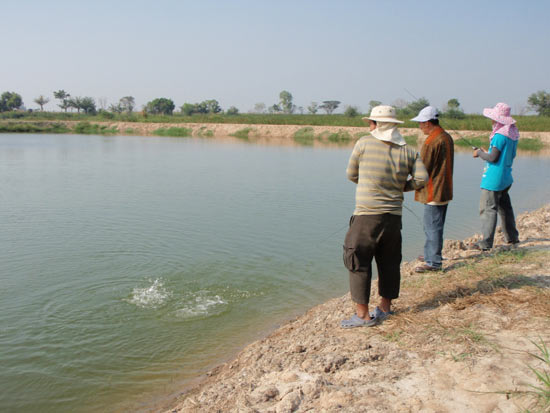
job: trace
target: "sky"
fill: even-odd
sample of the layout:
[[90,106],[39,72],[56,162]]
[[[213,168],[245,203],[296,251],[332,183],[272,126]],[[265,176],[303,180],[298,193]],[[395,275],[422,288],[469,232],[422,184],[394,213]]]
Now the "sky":
[[423,97],[442,110],[449,99],[457,98],[467,113],[476,113],[501,101],[509,103],[515,115],[526,108],[528,95],[539,90],[550,90],[550,0],[492,1],[321,0],[130,0],[0,0],[1,35],[0,92],[11,91],[21,94],[26,108],[38,108],[34,101],[40,94],[51,98],[44,110],[59,110],[52,91],[62,89],[74,96],[91,96],[99,103],[116,104],[122,96],[134,96],[138,108],[157,97],[171,98],[178,108],[186,102],[193,103],[215,98],[225,110],[234,105],[242,112],[249,112],[258,102],[269,106],[278,102],[281,90],[290,91],[295,105],[305,108],[313,102],[337,100],[366,112],[372,99],[391,105],[400,100],[410,101]]

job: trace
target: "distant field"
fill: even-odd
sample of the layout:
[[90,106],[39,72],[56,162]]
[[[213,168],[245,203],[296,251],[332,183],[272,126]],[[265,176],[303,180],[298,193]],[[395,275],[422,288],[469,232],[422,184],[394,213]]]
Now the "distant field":
[[[327,114],[309,115],[294,114],[290,115],[278,114],[240,114],[236,115],[214,114],[205,115],[195,114],[187,117],[181,114],[167,115],[148,115],[144,117],[142,114],[115,114],[109,113],[94,115],[90,115],[74,113],[50,112],[35,112],[31,113],[15,112],[0,113],[0,119],[25,120],[44,121],[42,120],[59,121],[69,120],[76,121],[149,122],[154,123],[221,123],[244,124],[291,125],[318,126],[351,126],[359,127],[365,125],[360,116],[350,117],[341,114],[325,115]],[[443,117],[440,122],[444,128],[452,130],[461,130],[488,131],[492,128],[490,120],[480,115],[467,115],[465,119],[452,119]],[[515,116],[520,131],[550,131],[550,117],[536,116]],[[417,123],[403,118],[405,122],[402,127],[417,127]]]

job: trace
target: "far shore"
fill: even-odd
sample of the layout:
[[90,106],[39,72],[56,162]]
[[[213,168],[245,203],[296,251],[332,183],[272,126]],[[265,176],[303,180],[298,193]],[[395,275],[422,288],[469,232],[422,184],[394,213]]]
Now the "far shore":
[[[86,123],[89,127],[81,132],[75,132],[77,125],[82,126],[83,122],[75,121],[39,121],[17,120],[1,120],[0,125],[13,128],[20,126],[22,132],[34,133],[30,126],[38,132],[56,133],[48,128],[59,127],[64,128],[64,133],[89,133],[113,135],[144,136],[183,136],[209,138],[233,138],[254,142],[277,145],[345,146],[352,146],[358,138],[368,133],[368,129],[364,127],[334,126],[277,125],[261,124],[193,123],[164,123],[91,121]],[[489,135],[489,131],[453,130],[447,130],[456,141],[462,138],[471,138]],[[530,132],[521,132],[521,137],[538,140],[546,146],[550,146],[550,132]],[[418,128],[400,128],[401,135],[420,143],[424,137]],[[25,130],[25,125],[29,130]]]

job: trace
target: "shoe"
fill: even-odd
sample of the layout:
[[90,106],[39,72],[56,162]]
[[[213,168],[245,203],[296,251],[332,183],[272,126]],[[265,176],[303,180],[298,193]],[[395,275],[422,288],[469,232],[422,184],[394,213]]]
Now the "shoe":
[[417,258],[418,261],[423,262],[424,262],[424,255],[419,255]]
[[386,314],[386,318],[389,315],[393,315],[394,313],[394,312],[390,310],[389,312],[383,312],[378,306],[371,312],[368,313],[372,320],[372,318],[378,317],[384,314]]
[[512,241],[508,241],[507,244],[509,245],[516,246],[518,245],[520,241],[519,240],[516,240]]
[[371,320],[365,320],[361,318],[356,314],[354,314],[351,318],[347,319],[341,321],[341,327],[347,329],[361,327],[368,325],[366,324]]
[[469,250],[489,251],[491,248],[483,247],[478,243],[472,243],[474,244],[470,244],[468,247]]
[[423,264],[415,268],[415,272],[419,273],[432,272],[437,271],[441,271],[441,267],[438,267],[427,264]]
[[378,307],[377,306],[372,314],[371,312],[371,319],[366,322],[365,326],[368,327],[373,327],[380,324],[389,317],[392,313],[391,311],[385,312],[384,312]]

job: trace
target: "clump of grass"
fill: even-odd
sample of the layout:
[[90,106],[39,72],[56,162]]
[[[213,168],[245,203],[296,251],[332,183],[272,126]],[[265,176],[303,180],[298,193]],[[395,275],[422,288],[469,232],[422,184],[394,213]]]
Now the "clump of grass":
[[47,123],[24,122],[20,123],[0,123],[0,133],[67,133],[71,130],[61,123]]
[[171,127],[169,128],[159,128],[154,131],[153,130],[153,134],[158,136],[177,137],[187,137],[191,136],[192,132],[192,129],[188,128],[178,127]]
[[114,134],[118,132],[118,129],[115,127],[110,128],[105,125],[93,124],[87,121],[83,121],[76,124],[73,130],[75,133],[82,134],[103,134],[101,135],[110,134]]
[[404,136],[404,138],[407,144],[411,146],[415,146],[415,148],[418,144],[418,137],[415,135],[406,135],[408,136]]
[[202,137],[212,137],[214,136],[214,132],[211,130],[206,128],[206,126],[201,126],[197,132],[197,136]]
[[135,129],[131,128],[127,128],[125,131],[125,133],[131,135],[136,134],[136,133]]
[[247,127],[248,128],[241,129],[230,135],[236,137],[240,139],[247,140],[249,139],[249,135],[253,128]]
[[341,131],[341,130],[336,133],[332,133],[327,136],[327,138],[329,142],[338,143],[345,143],[349,142],[352,138],[350,134],[346,131]]
[[521,138],[518,142],[518,149],[522,150],[538,152],[539,151],[544,147],[544,145],[539,139],[533,138]]
[[538,386],[531,386],[534,394],[537,400],[537,407],[542,408],[542,411],[546,412],[550,411],[550,350],[545,343],[541,339],[539,344],[532,342],[539,351],[540,355],[538,354],[528,353],[533,357],[537,359],[543,363],[543,368],[539,369],[533,368],[532,366],[528,366],[530,370],[534,373],[540,385]]
[[315,140],[315,136],[314,131],[312,127],[305,127],[298,130],[294,133],[294,140],[298,143],[304,145],[312,145],[314,140]]
[[484,148],[488,148],[489,144],[489,140],[488,137],[484,136],[477,136],[475,137],[469,137],[465,139],[460,138],[455,140],[455,145],[462,147],[472,148],[471,147],[472,145],[477,147],[479,148],[483,147]]

